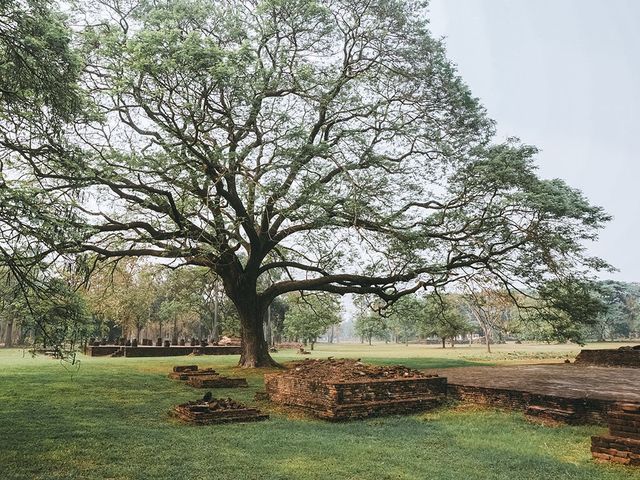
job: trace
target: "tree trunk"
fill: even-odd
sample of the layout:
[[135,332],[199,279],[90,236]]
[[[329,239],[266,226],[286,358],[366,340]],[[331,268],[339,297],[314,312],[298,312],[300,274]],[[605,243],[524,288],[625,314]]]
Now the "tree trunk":
[[487,350],[488,353],[491,353],[490,341],[489,330],[488,328],[484,328],[485,338]]
[[173,345],[177,345],[178,343],[177,324],[177,315],[174,314],[173,320],[172,339],[171,344]]
[[14,320],[10,318],[7,322],[6,326],[5,339],[4,337],[5,348],[11,348],[13,345],[13,328]]
[[218,327],[219,321],[219,305],[218,286],[217,281],[214,285],[214,310],[212,332],[212,339],[216,344],[219,340],[219,325]]
[[239,366],[244,368],[265,367],[269,367],[280,366],[271,357],[268,351],[268,346],[264,335],[263,320],[266,313],[266,305],[263,305],[254,289],[253,291],[235,292],[231,298],[237,308],[240,320],[242,341],[242,351]]
[[442,337],[442,347],[443,349],[446,348],[446,338],[444,337]]

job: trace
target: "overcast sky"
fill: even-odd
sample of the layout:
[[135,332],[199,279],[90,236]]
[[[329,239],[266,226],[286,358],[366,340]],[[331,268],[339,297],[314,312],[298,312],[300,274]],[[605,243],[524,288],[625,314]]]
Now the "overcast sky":
[[621,271],[607,277],[630,281],[640,281],[640,166],[637,153],[640,140],[640,0],[431,0],[431,28],[435,36],[444,36],[449,56],[458,66],[461,75],[495,120],[501,137],[515,136],[542,149],[538,159],[541,175],[546,178],[559,177],[583,191],[593,203],[603,206],[615,218],[601,234],[600,242],[589,247],[593,253],[607,260]]

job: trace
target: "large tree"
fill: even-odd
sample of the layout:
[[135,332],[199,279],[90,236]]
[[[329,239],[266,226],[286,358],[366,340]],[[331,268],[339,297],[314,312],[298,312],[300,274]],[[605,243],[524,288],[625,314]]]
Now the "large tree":
[[[145,0],[132,2],[107,0],[91,3],[77,41],[86,63],[79,86],[93,108],[83,121],[70,123],[63,139],[50,139],[57,148],[36,155],[19,150],[10,167],[22,174],[14,181],[5,180],[13,202],[25,204],[14,225],[34,235],[54,252],[94,252],[103,257],[148,256],[209,268],[222,279],[225,292],[237,307],[243,331],[242,366],[273,365],[264,340],[263,319],[271,300],[287,292],[311,290],[342,294],[375,294],[389,302],[422,289],[437,288],[483,270],[511,289],[534,291],[549,279],[565,282],[601,263],[584,255],[583,241],[591,238],[608,216],[560,180],[539,180],[533,162],[536,149],[516,142],[493,144],[494,126],[446,57],[442,43],[430,36],[424,3],[399,0]],[[29,188],[31,195],[15,196]]]

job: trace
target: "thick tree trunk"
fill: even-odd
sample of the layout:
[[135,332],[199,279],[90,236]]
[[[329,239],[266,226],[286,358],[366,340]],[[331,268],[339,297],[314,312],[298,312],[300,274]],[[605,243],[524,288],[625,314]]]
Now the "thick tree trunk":
[[272,299],[267,300],[260,297],[257,292],[258,264],[252,264],[242,268],[237,260],[230,259],[229,268],[218,273],[222,276],[225,293],[234,304],[239,316],[241,329],[242,349],[239,366],[245,368],[268,367],[275,367],[280,366],[270,357],[268,345],[265,338],[264,323],[268,307]]
[[238,301],[232,299],[237,307],[241,325],[242,345],[242,354],[238,365],[245,368],[280,366],[271,357],[268,350],[268,346],[264,335],[263,320],[266,313],[266,306],[262,305],[255,291],[253,292],[247,292],[243,295],[236,297]]
[[444,337],[442,337],[442,347],[443,349],[446,348],[446,338]]

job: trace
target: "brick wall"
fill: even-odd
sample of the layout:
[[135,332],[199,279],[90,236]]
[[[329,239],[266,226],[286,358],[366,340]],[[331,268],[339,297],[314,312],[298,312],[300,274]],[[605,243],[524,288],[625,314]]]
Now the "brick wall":
[[382,415],[418,412],[439,405],[446,396],[446,377],[383,379],[372,379],[355,382],[314,381],[287,374],[265,374],[265,387],[268,398],[273,402],[302,409],[320,418],[331,420],[344,420]]
[[620,349],[582,350],[576,358],[575,363],[583,365],[606,366],[612,366],[625,367],[640,368],[640,349],[624,347]]
[[598,460],[624,464],[634,466],[640,466],[640,404],[636,405],[621,405],[609,414],[609,435],[599,436],[593,436],[591,450],[593,457]]
[[527,413],[533,413],[543,411],[550,413],[549,418],[571,424],[605,424],[608,412],[614,403],[597,399],[560,397],[546,394],[536,394],[518,390],[514,390],[473,386],[448,384],[448,394],[453,398],[476,404],[489,405]]

